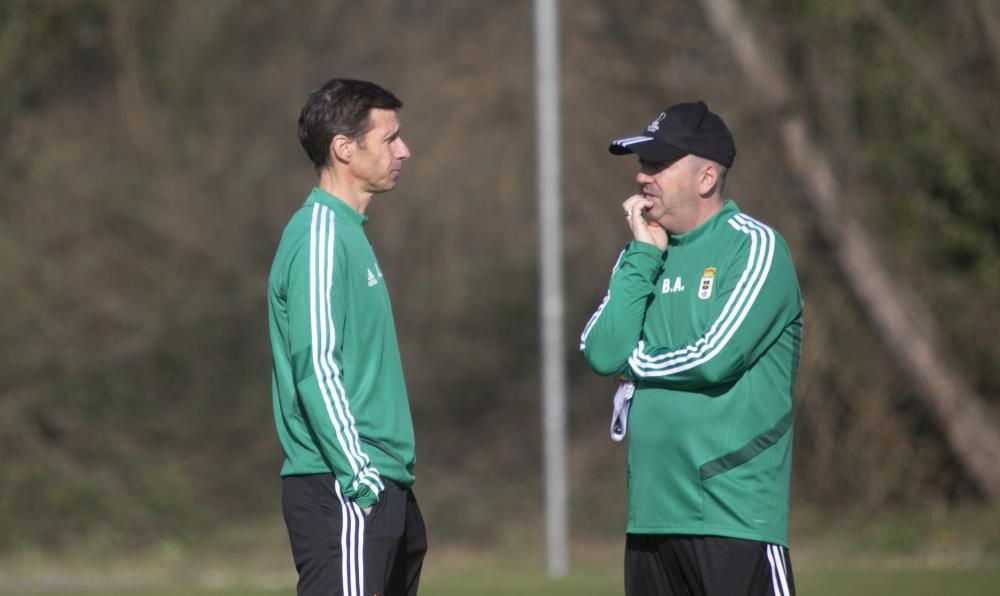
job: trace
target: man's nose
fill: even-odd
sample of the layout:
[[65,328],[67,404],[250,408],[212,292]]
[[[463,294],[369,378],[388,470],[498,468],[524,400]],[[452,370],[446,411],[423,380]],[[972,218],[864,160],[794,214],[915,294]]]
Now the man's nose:
[[397,139],[396,158],[401,161],[410,158],[411,153],[408,147],[402,139]]

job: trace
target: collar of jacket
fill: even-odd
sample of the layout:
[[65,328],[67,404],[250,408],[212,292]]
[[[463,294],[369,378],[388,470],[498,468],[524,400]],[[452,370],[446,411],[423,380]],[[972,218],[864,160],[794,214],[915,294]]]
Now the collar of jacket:
[[689,244],[696,242],[703,237],[711,236],[716,229],[721,225],[728,225],[727,222],[733,215],[740,213],[739,208],[735,202],[727,199],[724,202],[722,209],[717,213],[695,228],[682,234],[670,235],[668,241],[668,246],[679,246]]
[[362,226],[366,224],[368,220],[366,216],[360,213],[342,200],[318,187],[314,187],[306,200],[304,205],[307,207],[315,203],[319,203],[334,210],[335,214],[347,221]]

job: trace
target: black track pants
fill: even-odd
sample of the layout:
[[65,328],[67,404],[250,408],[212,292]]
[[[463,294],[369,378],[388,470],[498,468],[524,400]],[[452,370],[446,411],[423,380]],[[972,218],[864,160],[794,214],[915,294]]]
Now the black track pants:
[[795,592],[790,559],[786,547],[756,541],[707,536],[661,535],[628,534],[626,542],[625,563],[625,589],[628,596],[794,596]]
[[342,495],[339,485],[331,474],[283,477],[282,505],[295,565],[299,575],[297,594],[303,596],[415,596],[427,547],[424,523],[413,492],[383,477],[385,489],[368,515]]

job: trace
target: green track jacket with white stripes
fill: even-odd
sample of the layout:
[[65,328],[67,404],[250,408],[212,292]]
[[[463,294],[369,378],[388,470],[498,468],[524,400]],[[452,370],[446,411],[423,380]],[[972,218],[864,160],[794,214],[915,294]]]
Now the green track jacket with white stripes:
[[623,251],[613,271],[608,294],[585,328],[580,343],[585,359],[596,373],[636,381],[627,430],[628,533],[711,535],[758,540],[787,546],[788,498],[791,463],[794,384],[799,361],[802,327],[802,300],[790,253],[784,240],[771,228],[741,213],[734,201],[726,201],[721,211],[694,230],[670,237],[665,254],[652,245],[632,241]]
[[345,496],[365,508],[376,502],[383,488],[381,475],[407,486],[412,485],[415,456],[413,428],[389,296],[372,248],[363,230],[367,218],[331,195],[316,187],[285,228],[270,272],[268,292],[269,328],[273,355],[272,386],[273,407],[278,435],[284,454],[281,476],[333,472]]

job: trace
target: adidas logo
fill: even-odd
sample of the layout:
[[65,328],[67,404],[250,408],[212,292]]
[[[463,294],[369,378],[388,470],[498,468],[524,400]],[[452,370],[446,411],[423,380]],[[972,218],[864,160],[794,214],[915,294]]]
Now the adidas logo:
[[370,268],[367,270],[368,276],[368,286],[371,287],[377,284],[378,283],[378,279],[377,278]]

